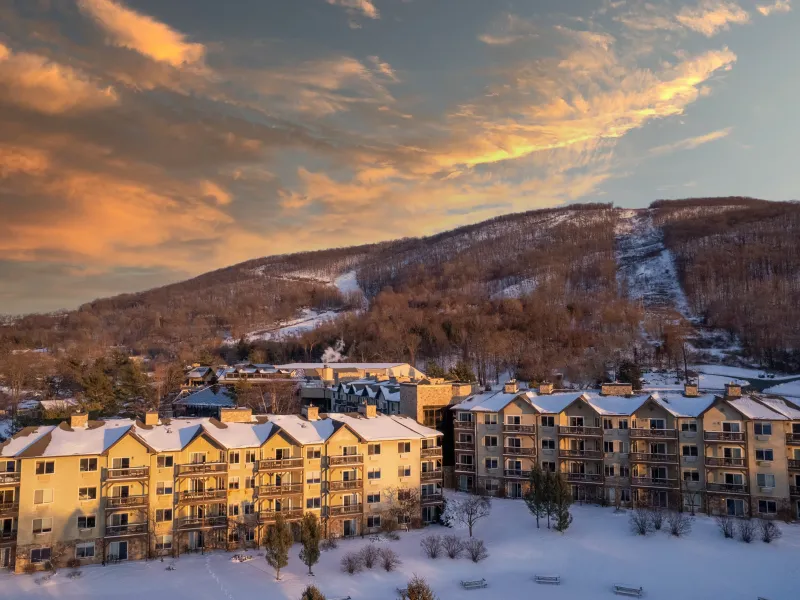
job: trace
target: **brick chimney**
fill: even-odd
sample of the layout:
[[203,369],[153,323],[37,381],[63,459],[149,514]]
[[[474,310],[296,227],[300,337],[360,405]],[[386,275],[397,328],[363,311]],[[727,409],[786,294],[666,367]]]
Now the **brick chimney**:
[[359,413],[369,419],[377,417],[377,407],[374,405],[367,404],[363,404],[359,406]]
[[689,397],[697,397],[699,394],[699,389],[698,384],[690,383],[686,383],[684,387],[684,396]]
[[546,382],[541,382],[538,387],[538,393],[541,395],[548,395],[553,393],[553,389],[554,387],[552,383]]
[[513,394],[518,392],[519,390],[518,384],[516,380],[512,379],[504,384],[504,393]]
[[249,408],[220,408],[220,422],[225,423],[249,423],[252,419],[252,410]]
[[308,421],[317,421],[319,418],[319,408],[316,406],[310,405],[302,407],[302,413]]
[[733,399],[741,397],[742,393],[741,387],[739,384],[731,383],[727,383],[725,386],[725,397]]
[[148,411],[145,413],[144,424],[147,426],[154,426],[158,424],[159,418],[159,413],[156,411]]
[[629,396],[633,394],[632,384],[628,383],[615,382],[613,383],[606,383],[601,385],[601,395],[606,396]]
[[73,429],[80,427],[86,428],[88,424],[88,413],[81,412],[70,415],[70,427]]

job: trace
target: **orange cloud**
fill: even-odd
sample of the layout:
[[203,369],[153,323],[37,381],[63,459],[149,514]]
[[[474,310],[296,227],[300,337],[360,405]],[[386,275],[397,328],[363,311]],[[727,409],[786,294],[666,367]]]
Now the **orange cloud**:
[[189,65],[202,65],[206,49],[202,44],[186,42],[185,35],[154,19],[126,7],[121,3],[110,0],[78,0],[79,9],[93,19],[108,35],[108,43],[135,51],[155,61],[166,63],[177,68]]
[[371,19],[378,19],[380,15],[378,10],[373,3],[372,0],[327,0],[328,4],[340,6],[346,8],[351,12],[360,14]]
[[660,146],[651,149],[649,154],[658,155],[666,154],[678,150],[689,150],[694,149],[704,144],[725,138],[732,132],[733,128],[729,127],[702,135],[689,138],[673,143]]
[[791,4],[790,0],[775,0],[774,4],[764,5],[758,5],[757,9],[759,13],[765,16],[768,16],[773,13],[783,13],[791,11]]
[[750,18],[749,13],[733,2],[713,0],[705,0],[695,7],[685,7],[677,14],[676,19],[682,25],[709,37],[713,36],[721,31],[729,29],[731,24],[743,24],[749,22]]

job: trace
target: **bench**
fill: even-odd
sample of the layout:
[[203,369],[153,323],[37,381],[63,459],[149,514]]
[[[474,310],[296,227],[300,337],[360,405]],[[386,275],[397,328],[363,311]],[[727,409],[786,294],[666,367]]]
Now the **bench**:
[[487,588],[488,584],[484,577],[483,579],[477,580],[461,580],[460,585],[465,589],[474,589]]
[[556,584],[556,585],[560,584],[560,576],[556,575],[534,575],[534,580],[536,583],[551,584]]
[[351,600],[351,597],[349,596],[342,596],[340,597],[333,597],[327,599],[329,600]]
[[614,593],[618,595],[622,595],[640,597],[643,595],[643,588],[629,585],[619,584],[614,584],[613,589]]

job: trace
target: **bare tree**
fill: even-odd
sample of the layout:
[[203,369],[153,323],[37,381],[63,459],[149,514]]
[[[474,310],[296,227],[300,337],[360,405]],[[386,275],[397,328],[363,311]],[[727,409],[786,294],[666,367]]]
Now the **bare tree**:
[[774,540],[778,539],[782,536],[782,532],[778,526],[771,520],[762,520],[760,523],[761,538],[763,542],[770,543]]
[[488,557],[488,552],[483,541],[476,538],[471,538],[465,542],[465,551],[471,560],[476,563]]
[[695,516],[696,507],[699,507],[699,492],[691,487],[691,482],[687,480],[683,480],[682,485],[683,496],[689,509],[691,516]]
[[631,511],[629,519],[630,525],[633,532],[638,535],[645,536],[653,530],[652,522],[650,517],[650,513],[648,509],[639,507]]
[[454,535],[447,535],[442,538],[442,546],[447,556],[452,559],[456,559],[461,555],[464,550],[464,544],[458,536]]
[[475,524],[481,519],[489,516],[491,509],[491,501],[489,497],[483,496],[471,496],[463,500],[457,500],[453,499],[448,501],[447,510],[451,514],[454,521],[468,528],[469,536],[472,537]]
[[692,522],[692,518],[685,513],[677,511],[671,511],[667,517],[667,519],[670,535],[677,537],[681,537],[691,532]]
[[384,494],[387,502],[389,515],[398,523],[406,525],[410,523],[413,526],[417,526],[421,521],[421,498],[419,488],[399,487],[390,487],[385,490]]
[[737,528],[740,540],[746,543],[750,543],[754,539],[755,533],[756,525],[754,521],[750,519],[742,519],[738,521],[738,526]]
[[373,544],[369,544],[363,547],[360,552],[360,556],[363,564],[367,569],[372,569],[375,565],[380,557],[380,550]]
[[381,565],[387,572],[391,572],[401,564],[401,560],[395,551],[389,548],[382,548],[379,550],[380,554],[380,559]]
[[342,571],[352,575],[362,570],[364,566],[361,554],[358,552],[349,552],[344,555],[341,560],[341,567]]
[[723,534],[725,538],[733,538],[735,530],[735,519],[727,514],[716,515],[715,520],[720,530]]
[[435,559],[440,555],[443,548],[441,536],[433,534],[423,537],[419,545],[422,547],[425,554],[428,558]]

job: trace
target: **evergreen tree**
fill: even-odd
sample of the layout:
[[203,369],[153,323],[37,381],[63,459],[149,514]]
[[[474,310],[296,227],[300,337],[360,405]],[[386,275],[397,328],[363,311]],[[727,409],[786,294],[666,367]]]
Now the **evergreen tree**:
[[403,600],[439,600],[423,578],[414,575],[408,584],[407,590],[400,595]]
[[309,585],[304,591],[300,599],[301,600],[326,600],[325,596],[315,586]]
[[98,359],[87,372],[83,375],[81,383],[83,388],[82,407],[87,412],[101,412],[105,414],[116,414],[116,405],[113,385],[111,380],[105,371],[102,359]]
[[555,497],[555,489],[559,475],[546,470],[542,482],[542,488],[543,506],[544,512],[547,516],[547,525],[549,530],[551,527],[551,518],[555,517],[556,510]]
[[634,362],[625,360],[621,362],[618,369],[617,377],[618,381],[625,383],[630,383],[635,390],[641,389],[642,385],[642,372],[640,366]]
[[464,382],[472,382],[476,381],[476,377],[469,364],[463,361],[459,361],[456,366],[450,369],[447,375],[448,379]]
[[554,514],[556,522],[554,528],[558,531],[562,533],[567,530],[572,522],[572,517],[569,508],[572,503],[572,496],[570,487],[561,475],[555,475],[554,484],[552,491],[555,509]]
[[292,544],[292,535],[289,527],[281,514],[278,514],[275,524],[269,528],[265,540],[266,560],[276,571],[276,580],[280,580],[280,569],[288,565],[289,551]]
[[531,472],[530,483],[529,489],[524,498],[524,500],[530,511],[535,516],[537,528],[540,528],[540,518],[546,515],[545,506],[546,499],[545,494],[545,474],[539,465],[535,464]]
[[302,562],[308,566],[309,574],[313,575],[312,570],[312,566],[318,562],[320,557],[320,539],[321,535],[319,521],[314,513],[305,513],[301,525],[301,538],[302,548],[299,555]]
[[445,371],[439,364],[432,360],[429,360],[426,365],[426,375],[433,378],[445,378],[447,375]]

